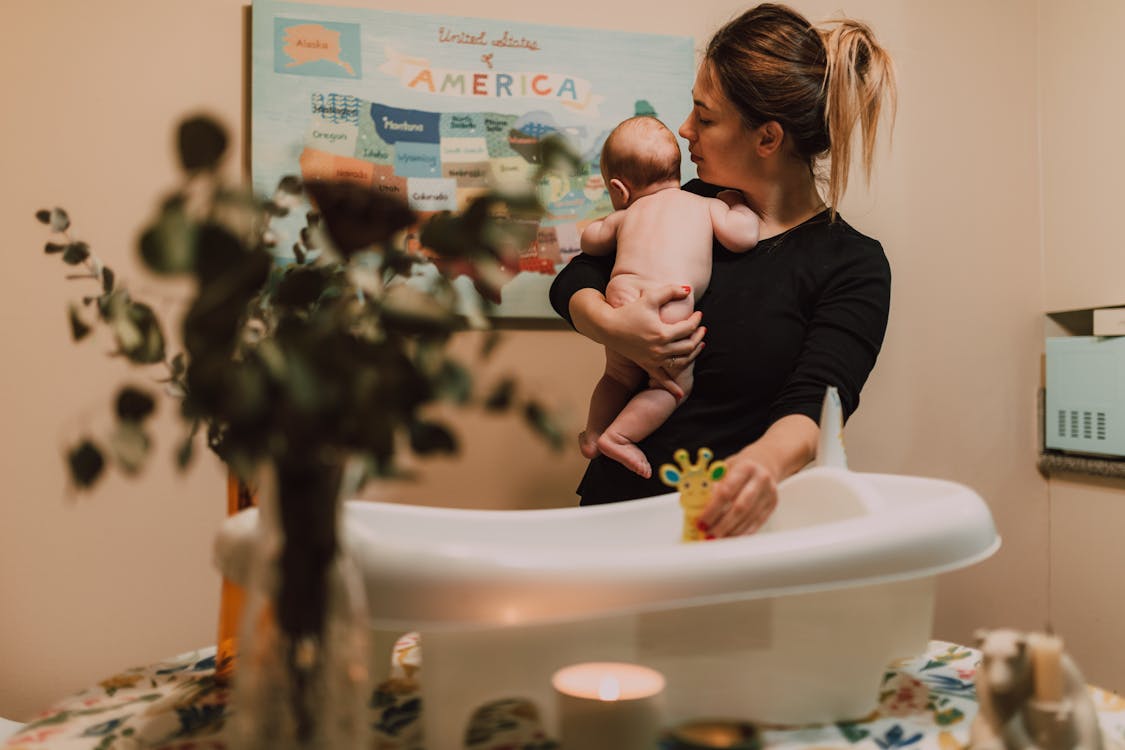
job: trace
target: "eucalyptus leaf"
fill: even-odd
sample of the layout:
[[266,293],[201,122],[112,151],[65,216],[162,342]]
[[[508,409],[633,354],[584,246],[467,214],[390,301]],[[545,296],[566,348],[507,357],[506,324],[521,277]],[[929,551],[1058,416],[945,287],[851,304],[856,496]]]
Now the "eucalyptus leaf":
[[44,224],[49,224],[51,217],[51,211],[46,209],[41,209],[36,212],[35,216],[37,220]]
[[422,245],[443,257],[458,257],[464,252],[464,243],[460,241],[462,230],[461,223],[450,212],[443,212],[435,215],[428,220],[423,227],[419,239]]
[[240,239],[225,227],[215,222],[207,222],[198,227],[196,235],[196,248],[197,254],[195,270],[201,284],[217,282],[227,275],[232,269],[243,263],[248,252]]
[[180,125],[178,131],[178,150],[182,167],[188,172],[203,170],[213,170],[218,166],[227,147],[228,139],[224,128],[213,119],[206,116],[196,116],[184,120]]
[[494,329],[489,329],[484,333],[480,351],[480,357],[485,360],[489,359],[496,349],[500,342],[501,338],[500,333]]
[[48,222],[52,231],[59,232],[64,232],[68,230],[70,226],[70,220],[66,211],[62,208],[56,207],[50,211]]
[[148,268],[158,273],[165,274],[185,273],[195,269],[197,228],[186,215],[182,201],[169,201],[155,222],[142,233],[140,240],[140,252],[142,259]]
[[66,246],[62,256],[62,260],[69,265],[77,265],[85,261],[90,255],[89,248],[86,242],[73,242]]
[[151,448],[151,440],[137,422],[124,421],[118,423],[110,438],[110,448],[115,462],[126,474],[134,475],[140,471],[143,467]]
[[104,294],[113,291],[115,283],[115,276],[113,270],[107,267],[103,267],[101,270],[101,280]]
[[459,319],[450,307],[442,304],[430,295],[410,285],[400,283],[388,288],[382,301],[382,310],[386,326],[407,334],[441,335],[450,333],[458,327]]
[[220,227],[215,229],[214,241],[200,242],[197,271],[199,275],[199,291],[184,320],[184,340],[186,349],[193,362],[201,357],[215,357],[220,363],[230,358],[239,336],[239,327],[246,314],[248,305],[261,291],[269,277],[272,259],[264,250],[248,250],[228,233],[224,235]]
[[529,189],[522,192],[504,192],[497,195],[496,200],[503,205],[509,218],[524,219],[532,219],[542,216],[546,210],[540,201],[537,194],[529,185]]
[[446,359],[442,364],[438,372],[435,385],[439,395],[447,400],[460,405],[468,403],[471,397],[473,380],[471,375],[465,367],[452,360]]
[[306,307],[315,303],[325,291],[331,281],[331,271],[323,267],[302,265],[289,267],[277,287],[274,296],[274,303],[281,306],[290,307]]
[[67,453],[67,462],[71,478],[76,486],[83,489],[91,487],[101,475],[105,466],[105,460],[101,451],[93,441],[85,439]]
[[530,246],[538,237],[539,224],[538,220],[517,219],[501,219],[490,222],[483,228],[483,240],[486,245],[496,249],[501,255],[516,258],[521,250]]
[[164,338],[154,311],[146,304],[133,302],[127,293],[121,289],[99,297],[99,311],[103,319],[109,324],[120,352],[132,361],[141,364],[149,364],[162,361],[164,357]]
[[566,174],[581,173],[584,167],[583,159],[569,144],[563,136],[556,134],[551,134],[540,140],[540,153],[544,170]]
[[448,428],[437,422],[417,420],[411,423],[409,429],[409,437],[411,449],[416,453],[423,456],[439,454],[455,454],[458,450],[457,440]]
[[509,408],[513,401],[515,393],[515,384],[514,379],[510,377],[506,377],[496,384],[484,401],[484,408],[488,411],[496,412],[505,410]]
[[286,365],[284,352],[280,348],[276,339],[263,339],[255,349],[255,353],[271,380],[282,383],[286,378]]
[[46,242],[44,250],[46,254],[55,254],[64,252],[68,246],[67,244],[63,244],[51,242]]
[[301,229],[300,234],[300,244],[309,250],[315,250],[319,248],[319,244],[316,237],[316,230],[312,227],[306,226]]
[[133,362],[143,364],[150,364],[162,362],[165,358],[164,337],[158,320],[151,308],[146,305],[134,304],[130,309],[130,313],[143,338],[140,346],[126,353]]
[[288,377],[288,399],[296,410],[300,412],[312,413],[316,411],[323,401],[323,397],[326,395],[316,369],[306,358],[295,353],[290,353],[286,360],[286,370]]
[[564,441],[561,431],[548,411],[537,401],[533,400],[524,405],[524,417],[529,426],[542,437],[556,450],[560,450],[563,446]]
[[120,389],[116,398],[115,409],[117,417],[121,421],[138,423],[143,421],[149,417],[155,409],[155,401],[149,394],[142,390],[131,385]]
[[301,179],[293,175],[286,175],[279,181],[277,189],[281,191],[295,195],[300,195],[303,191],[303,185]]
[[480,257],[472,262],[470,275],[474,288],[483,299],[497,305],[500,301],[500,291],[505,284],[511,280],[513,273],[494,258]]
[[276,217],[283,217],[287,216],[289,212],[288,208],[280,205],[276,202],[272,200],[264,202],[263,207],[268,215]]
[[69,307],[68,315],[72,338],[75,342],[83,340],[93,329],[81,319],[79,308],[72,304]]
[[184,471],[190,466],[194,453],[194,433],[185,438],[181,443],[176,452],[176,464],[179,470]]
[[152,308],[142,303],[129,302],[124,308],[123,312],[111,323],[120,348],[127,358],[136,363],[149,364],[160,362],[164,360],[164,337],[158,320]]
[[398,231],[416,222],[415,214],[405,202],[377,191],[372,187],[358,185],[350,182],[330,181],[307,182],[305,188],[320,214],[327,232],[339,252],[348,257],[354,253],[385,241]]
[[274,394],[270,386],[269,374],[264,364],[252,356],[234,364],[228,369],[226,381],[226,401],[222,414],[234,426],[265,430],[269,427],[269,417],[272,412]]
[[356,290],[370,298],[377,298],[383,293],[383,281],[376,268],[366,265],[350,263],[347,272],[347,279]]

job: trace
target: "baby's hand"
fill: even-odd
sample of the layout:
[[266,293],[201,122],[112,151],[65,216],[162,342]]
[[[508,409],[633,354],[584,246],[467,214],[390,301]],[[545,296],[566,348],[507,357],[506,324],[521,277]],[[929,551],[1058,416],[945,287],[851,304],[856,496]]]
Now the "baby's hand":
[[745,201],[741,192],[733,189],[727,189],[719,192],[716,197],[731,207],[738,205],[745,205]]

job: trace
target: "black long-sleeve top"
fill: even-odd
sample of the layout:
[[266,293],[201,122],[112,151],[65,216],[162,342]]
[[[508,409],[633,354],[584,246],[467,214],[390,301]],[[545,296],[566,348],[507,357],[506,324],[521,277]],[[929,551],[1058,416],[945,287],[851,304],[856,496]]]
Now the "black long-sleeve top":
[[[826,211],[781,234],[761,241],[749,252],[736,254],[714,242],[712,274],[708,290],[697,303],[707,330],[704,348],[695,363],[693,392],[661,427],[639,444],[655,471],[647,481],[602,455],[591,461],[578,489],[583,506],[663,494],[670,490],[659,481],[657,467],[672,460],[675,450],[685,447],[694,460],[698,447],[707,446],[720,458],[733,454],[761,436],[772,423],[789,414],[803,414],[818,421],[826,385],[838,388],[845,419],[857,408],[861,390],[875,362],[884,337],[890,305],[890,268],[880,243],[859,233],[838,216],[833,222]],[[557,276],[550,289],[551,306],[570,323],[570,297],[582,288],[606,289],[614,256],[595,257],[582,254],[571,260]],[[713,197],[721,189],[694,179],[683,189]]]

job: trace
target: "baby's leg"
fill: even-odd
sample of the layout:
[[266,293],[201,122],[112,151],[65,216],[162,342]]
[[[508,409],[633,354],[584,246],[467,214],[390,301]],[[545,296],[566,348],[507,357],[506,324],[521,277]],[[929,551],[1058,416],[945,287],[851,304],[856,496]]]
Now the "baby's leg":
[[599,454],[598,439],[606,428],[614,419],[645,380],[646,376],[642,369],[616,352],[606,349],[606,365],[604,373],[595,388],[591,398],[586,428],[579,436],[580,450],[585,457],[591,459]]
[[660,310],[660,316],[663,322],[668,323],[673,323],[685,320],[694,312],[696,296],[700,293],[694,289],[685,299],[673,300],[663,305]]
[[[647,388],[634,396],[597,440],[597,447],[601,453],[618,462],[644,478],[651,477],[651,467],[643,452],[635,444],[648,436],[670,416],[679,403],[672,394],[662,388]],[[691,391],[693,384],[693,366],[688,366],[677,378],[677,383],[684,390],[685,398]]]

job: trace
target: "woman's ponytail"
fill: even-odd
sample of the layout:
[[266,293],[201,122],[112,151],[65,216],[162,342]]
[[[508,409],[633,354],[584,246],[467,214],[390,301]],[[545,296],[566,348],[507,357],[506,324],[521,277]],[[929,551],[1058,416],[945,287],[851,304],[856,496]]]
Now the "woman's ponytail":
[[827,56],[824,83],[825,103],[824,114],[828,133],[830,162],[826,200],[833,210],[846,191],[852,156],[852,143],[857,123],[861,132],[861,161],[865,177],[869,182],[874,158],[879,121],[885,101],[890,108],[889,117],[892,128],[897,108],[897,96],[894,65],[889,53],[875,40],[873,32],[866,24],[850,19],[828,21],[827,28],[818,28]]

